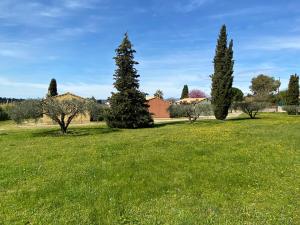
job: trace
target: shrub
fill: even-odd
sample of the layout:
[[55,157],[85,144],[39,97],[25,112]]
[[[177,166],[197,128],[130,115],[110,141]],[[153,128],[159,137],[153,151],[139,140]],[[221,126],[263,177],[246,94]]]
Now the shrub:
[[286,105],[288,106],[283,106],[283,110],[285,111],[290,115],[299,115],[300,113],[300,106],[296,105]]
[[211,105],[209,104],[182,104],[180,105],[171,105],[169,109],[170,114],[171,118],[175,118],[186,117],[192,122],[196,121],[200,116],[208,116],[213,115],[213,110]]
[[260,111],[266,108],[268,104],[264,102],[246,101],[245,102],[241,102],[237,104],[239,109],[241,110],[245,113],[249,115],[251,119],[254,119],[258,113]]
[[19,124],[26,120],[30,119],[34,119],[37,120],[42,117],[42,110],[41,101],[39,100],[27,100],[15,104],[9,112],[9,115],[12,120]]
[[104,121],[106,113],[108,107],[106,105],[97,103],[98,102],[91,101],[93,102],[89,102],[88,106],[88,110],[90,114],[90,120],[91,122]]
[[186,116],[184,105],[180,105],[172,104],[169,108],[168,110],[170,114],[170,117],[173,118],[181,118]]
[[232,102],[230,109],[232,113],[233,110],[236,111],[240,108],[239,107],[240,102]]
[[0,121],[3,121],[11,119],[9,117],[9,115],[6,110],[3,109],[5,108],[0,107]]

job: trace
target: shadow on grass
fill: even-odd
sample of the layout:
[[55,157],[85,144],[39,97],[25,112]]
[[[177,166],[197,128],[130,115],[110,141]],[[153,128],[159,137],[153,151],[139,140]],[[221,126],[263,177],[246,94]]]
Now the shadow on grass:
[[168,121],[157,124],[154,125],[155,128],[157,128],[172,125],[194,125],[202,125],[200,124],[207,125],[214,125],[224,123],[224,121],[221,121],[213,119],[198,119],[197,121],[191,122],[187,120],[183,121]]
[[263,119],[260,117],[251,118],[249,117],[238,117],[236,118],[230,118],[226,120],[229,121],[239,121],[250,120],[248,121]]
[[166,122],[162,122],[154,124],[154,126],[152,127],[156,128],[165,127],[163,126],[172,125],[186,124],[190,124],[190,122],[188,121],[164,121]]
[[70,128],[66,134],[62,134],[60,130],[50,130],[37,132],[32,134],[33,137],[76,137],[93,135],[102,134],[106,134],[111,133],[118,132],[121,130],[119,129],[103,127],[88,127],[86,128]]

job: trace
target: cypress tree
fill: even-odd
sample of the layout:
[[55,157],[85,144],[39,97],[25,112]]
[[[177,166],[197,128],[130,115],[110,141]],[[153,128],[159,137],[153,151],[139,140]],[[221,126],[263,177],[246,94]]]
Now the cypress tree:
[[223,25],[220,32],[219,37],[216,48],[216,52],[214,60],[214,74],[211,76],[212,80],[212,88],[211,93],[212,99],[212,103],[214,106],[214,112],[216,119],[221,120],[226,119],[232,100],[232,94],[233,72],[233,68],[234,64],[233,57],[233,40],[230,41],[229,46],[227,46],[227,34],[226,27],[227,26]]
[[114,79],[114,86],[118,92],[113,93],[109,100],[110,105],[110,109],[106,119],[108,126],[116,128],[136,128],[149,127],[153,125],[153,121],[150,114],[148,110],[148,105],[146,101],[146,94],[139,90],[139,79],[140,75],[138,75],[137,70],[133,67],[139,63],[134,60],[134,54],[135,52],[126,32],[124,39],[121,44],[116,50],[116,56],[114,57],[117,69],[115,70]]
[[291,75],[290,78],[288,87],[286,101],[288,106],[289,105],[299,105],[299,77],[296,73],[295,75]]
[[56,96],[58,95],[57,88],[57,83],[55,79],[51,79],[50,86],[49,84],[48,92],[47,96],[50,97]]
[[188,85],[184,85],[181,96],[181,99],[188,98],[189,96],[189,92]]

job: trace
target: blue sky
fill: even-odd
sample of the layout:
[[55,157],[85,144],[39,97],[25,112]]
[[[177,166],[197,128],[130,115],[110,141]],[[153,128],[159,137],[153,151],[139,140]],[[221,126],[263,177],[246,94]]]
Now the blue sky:
[[108,97],[113,90],[114,52],[127,30],[137,52],[136,59],[140,64],[137,68],[141,76],[141,89],[151,95],[158,89],[162,89],[166,97],[179,97],[184,84],[188,84],[190,89],[197,88],[210,94],[210,81],[209,76],[213,71],[213,59],[218,32],[222,24],[227,24],[229,37],[234,39],[235,63],[234,86],[241,88],[245,93],[249,93],[249,86],[252,77],[261,73],[267,74],[281,79],[282,83],[281,89],[286,88],[290,74],[300,73],[300,0],[254,0],[250,1],[230,0],[175,0],[169,1],[151,0],[7,0],[0,0],[0,96],[13,97],[44,97],[51,78],[57,78],[59,93],[69,91],[87,97],[95,96],[102,99]]

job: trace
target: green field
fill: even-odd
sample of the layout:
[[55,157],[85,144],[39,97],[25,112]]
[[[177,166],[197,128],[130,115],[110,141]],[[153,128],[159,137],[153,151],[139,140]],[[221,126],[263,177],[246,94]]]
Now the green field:
[[82,224],[86,225],[97,224],[222,224],[272,225],[300,224],[300,117],[277,114],[262,114],[259,119],[251,120],[243,116],[223,122],[211,120],[202,121],[192,124],[185,122],[158,125],[151,129],[127,130],[110,129],[102,125],[86,127],[71,127],[69,135],[61,136],[58,132],[58,128],[28,129],[17,128],[9,122],[0,124],[0,224]]

